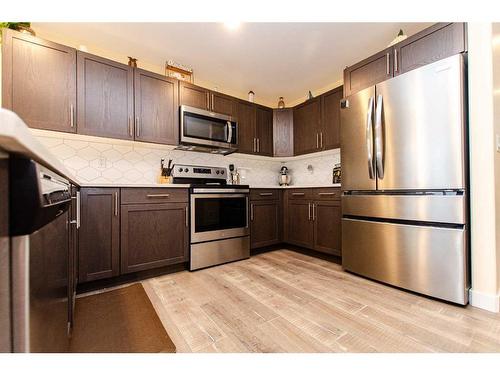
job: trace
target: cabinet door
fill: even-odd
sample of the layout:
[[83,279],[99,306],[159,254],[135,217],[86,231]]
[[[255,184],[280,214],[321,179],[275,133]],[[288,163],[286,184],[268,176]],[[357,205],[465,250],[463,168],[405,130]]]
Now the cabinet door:
[[214,112],[227,115],[232,117],[234,113],[233,104],[234,106],[234,99],[229,96],[215,92],[211,92],[211,110]]
[[256,136],[258,140],[257,143],[257,150],[258,154],[268,156],[273,156],[273,113],[271,109],[262,107],[256,107]]
[[280,243],[280,206],[279,201],[256,201],[251,203],[250,211],[251,227],[251,248],[253,249]]
[[294,137],[293,132],[293,109],[288,108],[286,109],[275,109],[273,112],[273,130],[274,156],[279,157],[293,156],[294,151],[293,148],[293,141]]
[[251,154],[256,152],[256,133],[255,129],[256,123],[256,116],[255,107],[253,104],[241,101],[237,101],[236,104],[236,120],[238,124],[238,152],[245,153],[251,153]]
[[89,135],[125,139],[133,139],[133,131],[132,127],[134,111],[133,104],[133,68],[119,63],[86,53],[78,51],[77,55],[78,115],[78,133]]
[[135,68],[134,74],[135,82],[134,88],[135,114],[135,140],[174,145],[178,145],[178,135],[179,131],[178,116],[178,97],[177,80]]
[[79,233],[79,282],[83,282],[107,278],[119,275],[119,209],[118,205],[119,199],[119,189],[111,188],[83,188],[81,191],[81,225]]
[[464,23],[453,23],[449,24],[441,23],[433,26],[399,43],[395,47],[395,54],[396,60],[394,69],[395,75],[401,74],[414,69],[462,52],[466,51],[466,32]]
[[342,86],[329,92],[322,96],[322,101],[321,105],[322,111],[321,123],[320,144],[323,150],[338,148],[340,147],[340,103],[343,93]]
[[393,76],[393,48],[388,48],[352,66],[348,67],[344,70],[344,96],[346,97],[351,95],[366,88],[388,79]]
[[209,94],[209,90],[183,81],[179,81],[179,101],[180,105],[185,105],[202,109],[209,110],[210,106]]
[[294,153],[297,155],[319,151],[320,144],[319,143],[320,106],[320,102],[319,98],[314,98],[294,108],[293,116],[294,132]]
[[341,254],[341,212],[340,201],[315,201],[314,204],[313,214],[314,224],[314,250],[340,256]]
[[286,220],[288,220],[288,241],[289,243],[307,248],[313,248],[313,232],[312,209],[312,204],[308,201],[289,201]]
[[3,107],[16,112],[30,127],[35,128],[75,133],[76,129],[75,117],[76,113],[76,50],[71,48],[7,29],[3,29],[2,62],[2,82],[3,86],[2,95]]
[[187,261],[188,251],[188,212],[186,203],[168,203],[164,204],[134,204],[121,206],[121,270],[122,274],[155,268]]

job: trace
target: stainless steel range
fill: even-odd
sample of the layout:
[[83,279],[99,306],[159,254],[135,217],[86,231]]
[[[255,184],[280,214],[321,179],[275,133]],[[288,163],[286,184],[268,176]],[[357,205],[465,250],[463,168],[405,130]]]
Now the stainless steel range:
[[249,185],[227,185],[227,168],[185,165],[175,165],[173,169],[173,183],[190,183],[190,271],[211,266],[248,258],[250,254],[250,234],[248,218],[249,204]]

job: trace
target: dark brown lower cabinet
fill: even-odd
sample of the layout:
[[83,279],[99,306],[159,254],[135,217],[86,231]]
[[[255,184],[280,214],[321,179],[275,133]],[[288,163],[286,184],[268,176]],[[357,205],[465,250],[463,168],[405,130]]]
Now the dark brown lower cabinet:
[[340,256],[341,254],[341,210],[340,201],[316,201],[312,203],[313,205],[314,237],[314,250]]
[[117,188],[83,188],[81,191],[81,225],[79,233],[79,255],[78,278],[79,282],[84,282],[113,277],[119,275],[120,269],[119,258],[120,260],[120,243],[119,198],[120,190]]
[[251,248],[253,249],[277,244],[281,242],[280,234],[281,220],[281,205],[279,200],[273,201],[252,201],[250,209]]
[[187,203],[158,203],[156,204],[130,204],[121,206],[121,270],[122,274],[150,269],[184,262],[188,260],[189,237],[188,207]]
[[312,217],[312,209],[310,201],[304,200],[290,200],[288,203],[286,221],[287,219],[288,239],[288,243],[308,248],[312,248],[313,242],[314,231]]

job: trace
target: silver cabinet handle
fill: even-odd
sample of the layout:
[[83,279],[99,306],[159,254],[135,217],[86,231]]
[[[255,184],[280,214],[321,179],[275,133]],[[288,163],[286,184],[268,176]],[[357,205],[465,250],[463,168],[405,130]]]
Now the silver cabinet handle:
[[116,191],[114,194],[114,215],[117,216],[118,216],[118,194]]
[[394,68],[395,72],[398,72],[398,53],[397,49],[394,49]]
[[135,123],[136,127],[135,132],[136,130],[136,137],[140,137],[141,130],[140,127],[140,121],[139,116],[136,116]]
[[376,166],[378,178],[383,179],[384,177],[383,154],[384,153],[382,139],[382,117],[383,97],[380,93],[377,97],[376,108],[375,131],[375,156]]
[[263,196],[271,196],[274,194],[272,193],[261,193],[258,195]]
[[70,104],[70,127],[73,128],[74,128],[75,124],[74,113],[74,105],[72,104]]
[[317,133],[316,136],[316,148],[319,148],[319,133]]
[[312,207],[312,221],[315,221],[316,217],[315,214],[316,216],[315,209],[316,206],[313,202]]
[[252,222],[254,219],[254,204],[251,204],[250,209],[250,218]]
[[188,209],[186,206],[185,211],[185,226],[188,227],[189,225],[189,216]]
[[253,152],[257,152],[256,139],[255,137],[253,140],[254,143],[253,148]]
[[311,203],[309,203],[308,206],[308,220],[311,221]]
[[375,178],[373,160],[373,126],[372,121],[373,113],[374,97],[370,97],[368,105],[367,113],[366,126],[366,147],[367,153],[368,171],[370,180]]
[[206,109],[209,110],[210,110],[211,106],[210,99],[210,95],[208,91],[206,93],[206,101],[207,101],[206,105]]
[[320,147],[322,150],[323,146],[323,134],[324,133],[320,132]]
[[213,112],[214,110],[214,95],[212,92],[211,97],[211,101],[209,105],[209,107]]
[[128,119],[128,124],[129,136],[132,137],[133,137],[133,133],[132,118],[130,115]]
[[77,228],[80,228],[81,220],[81,202],[80,191],[77,191],[76,194],[76,214]]
[[150,198],[155,198],[168,197],[171,195],[169,194],[147,194],[147,197]]
[[390,76],[390,54],[391,53],[387,52],[386,57],[386,72],[387,76]]
[[318,194],[318,195],[323,196],[333,196],[337,194],[333,192],[321,192],[319,193]]
[[291,194],[294,196],[303,196],[306,194],[302,192],[295,192]]

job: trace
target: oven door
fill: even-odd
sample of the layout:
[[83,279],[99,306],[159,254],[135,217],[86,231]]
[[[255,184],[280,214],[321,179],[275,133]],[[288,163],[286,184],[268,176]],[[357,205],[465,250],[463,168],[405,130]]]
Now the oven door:
[[249,235],[248,216],[248,194],[233,194],[224,193],[220,194],[191,194],[191,243],[210,241],[238,237]]

